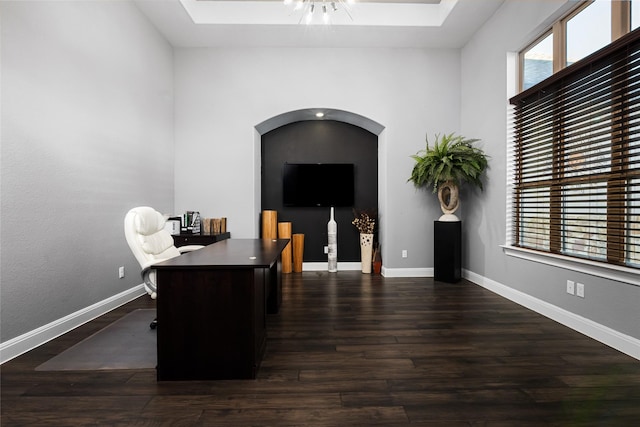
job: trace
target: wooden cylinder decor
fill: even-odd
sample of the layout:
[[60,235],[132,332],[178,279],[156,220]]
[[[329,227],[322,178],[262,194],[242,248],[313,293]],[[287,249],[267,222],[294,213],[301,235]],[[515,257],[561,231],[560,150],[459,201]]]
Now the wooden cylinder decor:
[[[282,269],[282,273],[292,273],[292,242],[290,241],[283,250],[281,254]],[[278,225],[278,238],[283,239],[291,239],[292,231],[292,226],[291,222],[279,222]]]
[[269,239],[277,239],[277,211],[273,210],[262,210],[262,238]]
[[221,224],[221,219],[217,218],[215,218],[212,220],[211,231],[212,229],[212,234],[220,234],[221,232],[220,226]]
[[304,243],[304,234],[298,234],[292,234],[293,246],[293,272],[302,272],[303,266],[302,268],[303,263]]

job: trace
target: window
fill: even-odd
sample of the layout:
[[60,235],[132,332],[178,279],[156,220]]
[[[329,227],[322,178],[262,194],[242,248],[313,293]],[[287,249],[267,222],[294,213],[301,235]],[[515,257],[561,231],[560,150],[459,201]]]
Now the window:
[[[638,197],[634,197],[630,202],[629,235],[627,253],[628,251],[628,258],[627,263],[636,266],[640,266],[640,200]],[[630,183],[630,190],[632,194],[640,194],[640,179],[632,179]]]
[[618,0],[614,1],[596,0],[576,2],[577,6],[567,15],[552,25],[546,33],[520,52],[520,90],[525,90],[540,82],[554,73],[571,65],[581,59],[602,48],[621,36],[640,26],[640,0]]
[[631,3],[631,30],[633,30],[639,27],[640,27],[640,3],[636,1]]
[[568,66],[609,44],[611,40],[612,13],[611,2],[597,1],[599,2],[588,3],[586,7],[579,9],[578,13],[572,15],[564,22],[566,29],[566,51],[565,64]]
[[523,89],[527,89],[549,77],[553,74],[553,34],[549,33],[523,53],[523,73],[522,77],[523,85]]
[[564,69],[510,100],[514,107],[514,144],[512,229],[511,236],[513,246],[640,269],[640,29],[624,36],[600,51]]

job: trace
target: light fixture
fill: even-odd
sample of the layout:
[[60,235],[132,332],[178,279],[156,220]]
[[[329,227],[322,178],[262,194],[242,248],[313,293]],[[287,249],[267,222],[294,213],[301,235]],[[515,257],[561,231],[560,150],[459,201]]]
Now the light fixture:
[[[332,1],[322,0],[296,0],[293,9],[295,11],[302,11],[299,22],[300,24],[304,18],[306,24],[311,24],[314,18],[314,14],[316,7],[316,3],[321,6],[322,14],[322,22],[329,25],[331,20],[330,13],[336,13],[343,9],[352,21],[353,19],[350,10],[350,6],[353,2],[353,0],[336,0]],[[289,6],[295,1],[293,0],[284,0],[285,6]]]
[[318,112],[314,115],[318,118],[320,118],[324,117],[324,113],[322,112]]

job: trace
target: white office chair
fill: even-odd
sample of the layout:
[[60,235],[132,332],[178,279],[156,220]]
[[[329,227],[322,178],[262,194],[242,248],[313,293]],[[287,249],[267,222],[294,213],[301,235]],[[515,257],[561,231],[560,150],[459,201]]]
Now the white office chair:
[[[150,207],[143,206],[131,209],[126,215],[124,221],[124,228],[126,240],[135,257],[142,269],[141,273],[145,289],[154,300],[157,296],[156,271],[151,267],[157,263],[203,247],[202,245],[190,245],[176,248],[172,236],[164,227],[167,219],[161,213]],[[155,329],[156,323],[155,319],[150,326]]]

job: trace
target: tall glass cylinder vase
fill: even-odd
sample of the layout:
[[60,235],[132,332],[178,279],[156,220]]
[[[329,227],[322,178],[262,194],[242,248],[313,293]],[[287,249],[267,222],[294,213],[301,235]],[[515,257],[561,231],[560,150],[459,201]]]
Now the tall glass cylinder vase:
[[362,273],[371,273],[372,259],[373,237],[373,233],[360,233],[361,259],[361,267]]
[[330,215],[330,219],[327,226],[328,236],[328,272],[337,272],[337,224],[334,218],[334,207],[331,207]]

